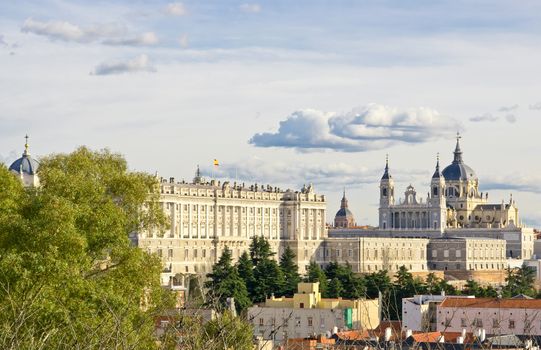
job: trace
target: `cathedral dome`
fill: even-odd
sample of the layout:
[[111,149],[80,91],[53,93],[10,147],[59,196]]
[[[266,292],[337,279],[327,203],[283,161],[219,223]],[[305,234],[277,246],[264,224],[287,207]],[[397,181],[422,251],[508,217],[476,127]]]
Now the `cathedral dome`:
[[347,208],[340,208],[336,214],[335,217],[349,217],[353,218],[353,215],[351,211]]
[[35,175],[38,171],[39,166],[39,162],[31,157],[28,151],[28,140],[25,145],[25,150],[22,157],[16,160],[10,165],[9,170],[18,173],[22,173],[30,175]]
[[442,171],[442,173],[446,181],[457,181],[461,180],[464,181],[477,180],[477,177],[473,169],[464,163],[462,158],[462,154],[459,143],[460,136],[457,136],[457,142],[456,147],[454,153],[454,158],[453,162]]

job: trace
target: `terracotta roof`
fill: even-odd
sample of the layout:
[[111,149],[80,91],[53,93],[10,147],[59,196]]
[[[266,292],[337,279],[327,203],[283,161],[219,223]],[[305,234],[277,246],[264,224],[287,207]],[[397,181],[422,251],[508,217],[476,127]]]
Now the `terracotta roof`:
[[368,330],[361,331],[355,330],[353,331],[345,331],[336,333],[336,335],[339,339],[344,340],[362,340],[369,339],[371,338],[370,333]]
[[463,308],[467,307],[474,308],[518,308],[541,309],[541,299],[510,299],[488,298],[446,298],[440,305],[439,307]]
[[[441,335],[444,335],[444,343],[456,343],[459,336],[461,336],[461,332],[428,332],[424,333],[414,333],[411,337],[415,342],[420,343],[435,343],[439,340]],[[474,338],[473,333],[466,333],[466,338],[462,341],[465,343],[469,343],[473,342]]]
[[411,337],[415,342],[420,343],[434,343],[438,342],[438,341],[441,336],[441,332],[427,332],[425,333],[421,333],[413,334]]

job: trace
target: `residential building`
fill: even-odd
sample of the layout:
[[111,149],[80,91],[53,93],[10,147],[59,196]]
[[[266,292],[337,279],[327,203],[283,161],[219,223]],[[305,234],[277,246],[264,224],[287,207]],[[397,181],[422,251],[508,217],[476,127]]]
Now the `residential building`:
[[416,295],[413,297],[402,299],[402,327],[403,331],[422,332],[432,332],[437,330],[437,307],[441,302],[447,298],[476,298],[473,296],[447,296],[443,293],[440,295]]
[[323,299],[319,290],[319,283],[299,283],[297,293],[291,298],[273,296],[267,299],[264,305],[249,307],[248,312],[248,318],[254,326],[254,335],[279,342],[291,338],[306,338],[311,336],[325,334],[337,329],[371,329],[378,326],[380,312],[378,300],[368,300],[364,299],[352,300],[339,298],[335,299]]
[[506,334],[525,335],[541,335],[541,300],[537,299],[523,298],[512,298],[508,299],[498,298],[447,298],[438,306],[437,321],[437,331],[444,331],[459,332],[464,329],[469,332],[475,333],[483,330],[488,335],[502,335]]

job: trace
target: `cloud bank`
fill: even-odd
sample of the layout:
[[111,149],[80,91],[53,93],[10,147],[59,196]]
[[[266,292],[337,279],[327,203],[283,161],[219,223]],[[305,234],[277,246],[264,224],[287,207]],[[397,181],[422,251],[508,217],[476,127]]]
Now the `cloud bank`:
[[110,75],[127,73],[144,72],[155,72],[156,70],[151,64],[148,56],[143,54],[133,59],[124,61],[114,61],[104,62],[96,66],[93,72],[91,72],[91,75]]
[[293,148],[300,151],[319,150],[329,150],[349,152],[361,152],[378,149],[382,149],[398,143],[421,143],[444,137],[461,129],[460,124],[452,118],[442,115],[434,109],[421,107],[404,110],[377,104],[370,104],[363,107],[358,107],[345,114],[330,113],[311,109],[296,111],[279,123],[278,132],[257,133],[248,142],[257,147],[274,147]]
[[148,45],[155,45],[159,40],[154,32],[147,32],[140,35],[135,35],[131,34],[123,27],[116,24],[103,24],[86,27],[79,26],[66,21],[40,21],[29,18],[23,24],[21,31],[25,33],[31,33],[37,35],[44,36],[52,40],[59,40],[67,42],[87,43],[98,42],[109,45],[129,45],[133,46]]
[[530,110],[541,110],[541,102],[536,102],[538,103],[533,104],[532,103],[529,107]]
[[511,112],[516,110],[520,107],[519,106],[518,104],[515,104],[511,106],[504,106],[500,107],[498,111],[501,112]]
[[473,122],[494,122],[500,119],[498,118],[500,117],[494,116],[490,113],[484,113],[484,114],[469,118],[470,121]]

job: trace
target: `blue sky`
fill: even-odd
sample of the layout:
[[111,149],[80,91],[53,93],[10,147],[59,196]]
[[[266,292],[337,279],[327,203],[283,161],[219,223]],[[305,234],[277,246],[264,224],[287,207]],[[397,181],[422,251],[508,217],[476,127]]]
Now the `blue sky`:
[[377,215],[377,188],[387,152],[399,194],[411,182],[423,197],[435,164],[436,153],[440,151],[443,165],[450,162],[456,130],[461,130],[465,161],[478,173],[482,190],[497,204],[512,192],[526,222],[541,227],[541,169],[537,139],[541,126],[541,3],[537,1],[186,1],[53,1],[0,2],[0,160],[9,163],[22,151],[23,135],[29,134],[34,155],[71,151],[80,144],[124,153],[133,168],[189,180],[198,163],[210,177],[212,158],[223,163],[216,175],[298,189],[305,183],[313,182],[317,191],[327,195],[329,221],[337,210],[342,187],[346,187],[351,208],[360,224],[375,224]]

